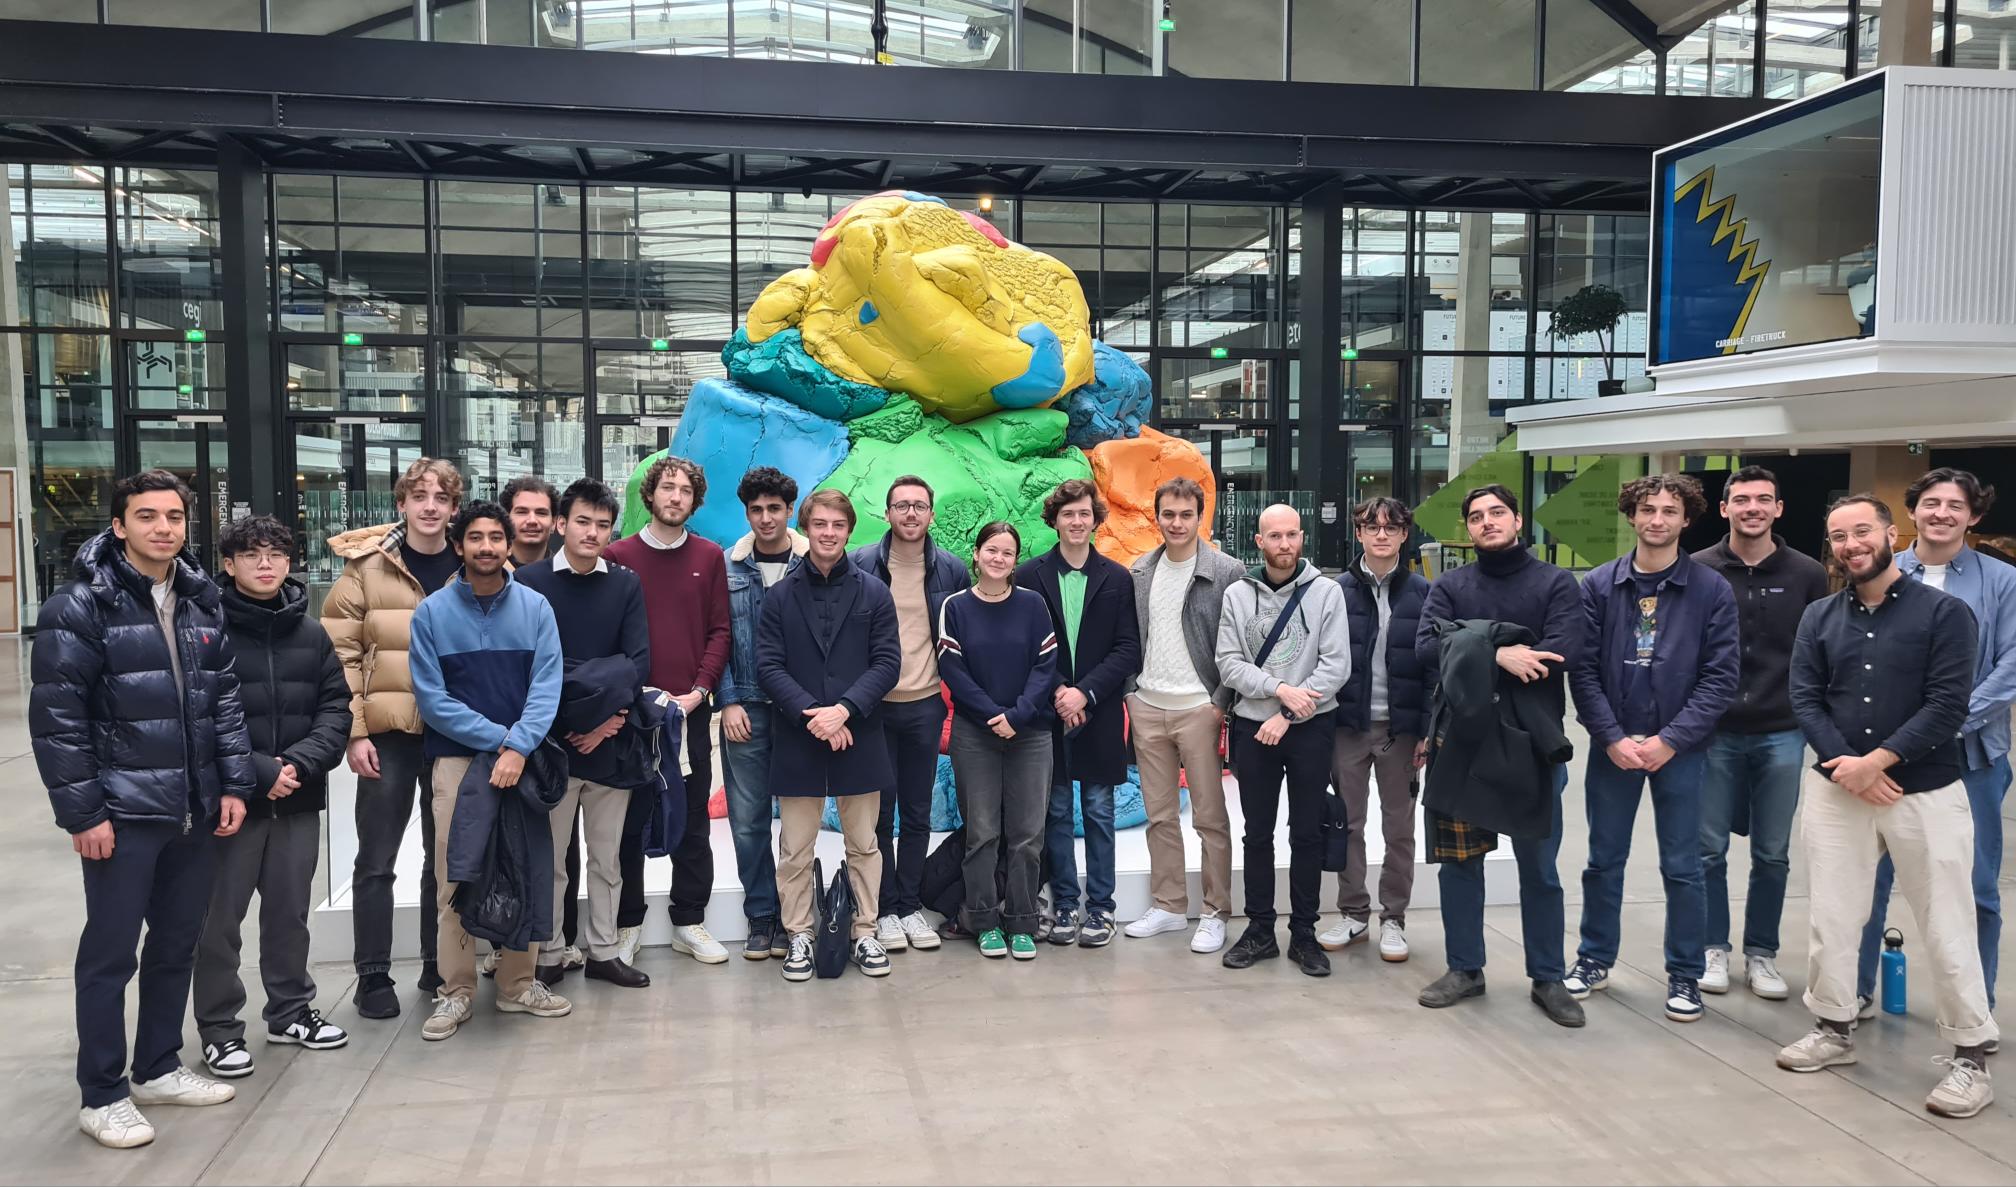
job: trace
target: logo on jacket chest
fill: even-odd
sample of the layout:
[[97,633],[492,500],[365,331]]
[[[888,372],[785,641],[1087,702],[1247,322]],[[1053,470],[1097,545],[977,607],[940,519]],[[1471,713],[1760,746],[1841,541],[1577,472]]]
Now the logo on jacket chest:
[[[1307,643],[1308,633],[1301,614],[1297,613],[1284,628],[1264,666],[1269,671],[1284,671],[1291,667]],[[1275,618],[1264,618],[1257,615],[1246,622],[1245,640],[1249,655],[1257,656],[1274,626]]]

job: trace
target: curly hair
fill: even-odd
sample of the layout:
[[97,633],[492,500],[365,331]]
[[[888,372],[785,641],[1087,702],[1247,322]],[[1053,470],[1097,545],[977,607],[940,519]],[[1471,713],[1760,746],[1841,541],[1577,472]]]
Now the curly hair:
[[395,504],[402,504],[425,477],[434,477],[452,504],[460,505],[465,491],[464,480],[458,469],[449,461],[441,458],[421,457],[412,463],[395,483],[393,492]]
[[1701,485],[1695,478],[1684,474],[1658,474],[1640,478],[1624,484],[1620,489],[1617,504],[1619,514],[1629,519],[1645,500],[1656,494],[1665,493],[1674,496],[1681,502],[1685,519],[1691,522],[1706,514],[1707,506]]
[[740,479],[737,489],[737,498],[745,507],[759,498],[773,496],[789,507],[797,501],[799,490],[797,481],[774,467],[759,466],[750,469]]
[[1065,506],[1090,497],[1094,524],[1095,528],[1106,520],[1108,513],[1108,506],[1097,486],[1090,480],[1073,478],[1059,484],[1044,500],[1042,507],[1042,519],[1045,524],[1054,528],[1059,513]]
[[1914,512],[1918,502],[1925,492],[1935,485],[1949,483],[1956,485],[1967,498],[1971,514],[1976,517],[1984,517],[1994,504],[1996,495],[1995,486],[1983,482],[1971,472],[1953,467],[1941,467],[1927,472],[1908,486],[1905,492],[1905,505],[1907,513]]
[[655,494],[661,482],[668,473],[677,472],[685,475],[693,487],[694,495],[693,509],[697,511],[704,502],[707,488],[707,479],[704,471],[698,463],[683,457],[667,454],[650,465],[640,489],[647,509],[653,503]]
[[529,492],[546,497],[550,509],[557,517],[560,511],[558,491],[541,477],[534,475],[522,475],[508,482],[502,490],[497,501],[508,510],[512,508],[518,495]]
[[509,516],[501,506],[494,502],[479,500],[470,502],[461,508],[451,522],[448,531],[448,538],[457,548],[461,545],[470,526],[478,519],[491,519],[501,525],[507,546],[514,541],[514,533]]

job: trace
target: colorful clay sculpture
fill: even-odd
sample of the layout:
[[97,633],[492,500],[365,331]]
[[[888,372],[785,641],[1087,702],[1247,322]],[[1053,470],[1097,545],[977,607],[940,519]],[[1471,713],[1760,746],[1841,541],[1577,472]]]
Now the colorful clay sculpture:
[[857,201],[833,217],[815,240],[811,264],[773,280],[753,302],[747,320],[748,339],[756,345],[796,327],[810,357],[846,381],[912,395],[925,409],[964,423],[997,410],[1046,406],[1095,378],[1089,312],[1081,286],[1069,268],[1054,258],[1011,242],[982,217],[956,212],[935,196],[893,191]]
[[850,448],[847,427],[777,396],[756,391],[729,380],[709,378],[695,384],[669,449],[672,454],[698,462],[708,478],[708,496],[689,521],[689,529],[727,548],[748,531],[747,519],[734,491],[742,475],[753,466],[773,466],[796,480],[802,490],[810,491],[841,465]]
[[1155,521],[1154,492],[1161,483],[1175,477],[1187,477],[1201,484],[1206,498],[1199,532],[1208,540],[1215,507],[1215,479],[1208,464],[1192,443],[1144,426],[1133,440],[1110,440],[1087,451],[1094,478],[1109,506],[1109,515],[1095,535],[1095,546],[1103,555],[1126,566],[1160,544],[1160,533]]
[[1093,382],[1071,392],[1059,405],[1070,418],[1065,440],[1072,445],[1088,450],[1106,441],[1137,437],[1152,409],[1152,383],[1146,371],[1129,356],[1105,343],[1094,343],[1095,376]]

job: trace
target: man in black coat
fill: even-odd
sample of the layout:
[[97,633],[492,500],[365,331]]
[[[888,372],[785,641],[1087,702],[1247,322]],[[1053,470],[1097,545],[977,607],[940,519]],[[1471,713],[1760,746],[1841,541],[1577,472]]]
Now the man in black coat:
[[307,612],[306,586],[289,576],[294,544],[290,531],[270,515],[235,520],[218,541],[219,561],[231,582],[220,595],[239,676],[257,792],[239,834],[218,843],[218,870],[194,971],[194,1009],[206,1064],[213,1074],[228,1078],[248,1076],[255,1070],[239,1015],[248,1000],[240,975],[242,923],[255,890],[261,899],[259,972],[266,994],[266,1042],[321,1050],[344,1046],[349,1036],[314,1009],[316,986],[308,968],[310,898],[321,845],[321,815],[327,801],[327,775],[344,757],[352,721],[348,680],[326,632]]
[[[1499,689],[1506,693],[1521,684],[1536,686],[1548,718],[1558,724],[1566,709],[1565,672],[1579,660],[1586,645],[1587,627],[1577,584],[1569,573],[1535,557],[1524,542],[1517,495],[1501,485],[1492,484],[1469,491],[1462,503],[1463,522],[1478,555],[1475,563],[1445,572],[1430,588],[1417,635],[1417,655],[1432,679],[1439,676],[1440,642],[1436,621],[1485,620],[1528,631],[1536,643],[1499,645],[1495,653]],[[1497,840],[1473,821],[1431,817],[1431,854],[1439,862],[1448,972],[1421,992],[1420,1005],[1438,1009],[1484,993],[1484,859]],[[1523,939],[1532,1000],[1559,1026],[1584,1026],[1584,1011],[1565,989],[1564,900],[1557,864],[1561,836],[1560,795],[1568,780],[1565,765],[1555,765],[1552,782],[1551,829],[1543,838],[1512,837],[1518,868]],[[1438,761],[1468,762],[1471,756],[1455,748],[1439,751],[1431,738],[1428,766],[1432,785]]]
[[[249,744],[217,588],[185,552],[191,492],[173,474],[153,469],[118,481],[113,494],[113,524],[78,549],[71,583],[53,592],[41,607],[31,664],[30,723],[34,755],[57,818],[82,860],[87,915],[75,968],[81,1129],[103,1145],[125,1149],[153,1141],[154,1131],[137,1104],[211,1105],[233,1099],[233,1088],[184,1069],[178,1057],[196,947],[210,898],[216,849],[206,833],[229,837],[239,830],[255,786]],[[140,1011],[128,1084],[124,1001],[137,965]],[[136,962],[143,922],[148,940]]]
[[[1141,668],[1141,646],[1131,577],[1125,569],[1092,549],[1093,534],[1106,517],[1108,505],[1090,480],[1070,479],[1044,499],[1043,520],[1058,532],[1059,542],[1052,550],[1017,567],[1014,584],[1043,596],[1061,647],[1057,664],[1063,681],[1054,693],[1053,772],[1045,841],[1054,916],[1048,938],[1052,944],[1100,947],[1112,941],[1116,890],[1114,788],[1125,780],[1128,762],[1123,709],[1125,685]],[[1074,804],[1081,796],[1086,859],[1085,915],[1079,915],[1080,889],[1074,839]]]
[[1416,772],[1425,758],[1426,684],[1414,645],[1430,582],[1404,565],[1400,554],[1414,523],[1412,511],[1399,500],[1383,496],[1364,500],[1352,511],[1361,556],[1337,579],[1345,595],[1351,651],[1351,676],[1339,693],[1332,780],[1348,812],[1347,866],[1338,877],[1339,924],[1317,937],[1323,948],[1337,951],[1369,936],[1371,901],[1367,886],[1366,840],[1373,778],[1376,772],[1384,845],[1380,882],[1380,956],[1387,962],[1406,961],[1409,953],[1404,927],[1415,874]]
[[805,562],[789,572],[763,599],[756,643],[756,676],[773,707],[773,730],[768,781],[780,804],[777,876],[783,925],[791,940],[781,973],[786,981],[801,982],[813,977],[813,856],[826,796],[835,798],[846,850],[846,871],[855,901],[852,959],[866,976],[887,976],[891,962],[875,934],[883,863],[875,831],[881,796],[891,789],[894,773],[877,710],[900,676],[902,657],[894,600],[887,586],[848,558],[845,546],[857,519],[851,500],[837,490],[818,490],[801,502],[798,521],[810,544]]

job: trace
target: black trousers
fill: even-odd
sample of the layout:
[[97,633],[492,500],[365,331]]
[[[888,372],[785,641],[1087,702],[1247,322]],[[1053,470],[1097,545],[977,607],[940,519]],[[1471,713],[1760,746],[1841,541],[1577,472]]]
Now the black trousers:
[[[936,694],[913,702],[885,702],[877,709],[895,773],[896,787],[881,796],[876,833],[883,860],[878,909],[882,915],[903,916],[919,910],[923,868],[929,850],[933,796],[946,711],[944,701]],[[900,838],[895,832],[900,807]]]
[[1323,854],[1321,826],[1335,738],[1334,710],[1291,725],[1280,742],[1269,747],[1256,738],[1259,723],[1233,716],[1230,743],[1244,821],[1243,851],[1246,913],[1250,927],[1271,930],[1275,925],[1275,835],[1284,777],[1287,789],[1290,854],[1290,935],[1313,935],[1319,915]]
[[[711,708],[704,704],[687,719],[685,745],[690,771],[685,781],[687,798],[685,835],[673,856],[673,876],[669,902],[670,916],[675,927],[702,924],[715,875],[707,803],[713,787],[710,735]],[[646,914],[644,879],[643,831],[650,814],[652,796],[631,795],[619,859],[623,881],[618,913],[618,927],[641,926]]]
[[134,1079],[153,1080],[177,1067],[197,948],[210,900],[217,856],[214,823],[198,820],[187,834],[180,823],[116,822],[113,854],[105,860],[82,860],[86,913],[74,970],[78,1041],[77,1080],[85,1107],[104,1107],[128,1096],[125,1002],[127,985],[139,971],[139,1010],[131,1066]]

